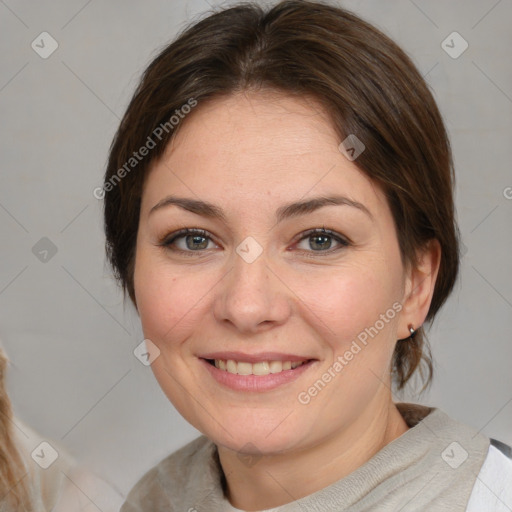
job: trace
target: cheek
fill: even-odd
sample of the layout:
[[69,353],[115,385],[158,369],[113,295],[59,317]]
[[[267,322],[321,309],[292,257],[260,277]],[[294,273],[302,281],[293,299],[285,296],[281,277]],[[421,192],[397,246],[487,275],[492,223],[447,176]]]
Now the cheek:
[[[308,315],[324,336],[324,340],[329,340],[333,349],[341,350],[367,328],[374,325],[380,318],[380,314],[384,314],[391,308],[397,297],[396,292],[391,280],[390,272],[381,272],[373,266],[369,265],[364,267],[345,268],[337,272],[332,272],[327,279],[307,279],[303,281],[297,294],[305,304],[304,313]],[[386,323],[383,330],[388,329],[389,323]],[[377,326],[382,326],[380,321]]]
[[207,292],[214,286],[203,273],[173,270],[171,266],[153,257],[149,257],[143,253],[137,255],[134,278],[135,292],[144,335],[158,345],[173,339],[181,339],[192,325],[197,325],[197,316],[202,305],[207,299]]
[[[315,326],[315,332],[320,334],[325,351],[330,354],[319,372],[319,376],[326,373],[330,383],[319,393],[320,399],[313,398],[311,402],[318,412],[324,416],[327,423],[336,424],[339,420],[339,410],[342,405],[346,407],[345,414],[352,419],[362,412],[363,405],[369,402],[387,377],[389,363],[392,356],[395,340],[393,335],[395,322],[398,315],[396,308],[397,293],[393,275],[389,265],[387,271],[371,265],[344,269],[332,274],[329,279],[305,281],[298,295],[304,299],[303,316],[308,316],[310,324]],[[339,404],[330,408],[325,406],[326,403]],[[310,384],[315,387],[313,380]]]

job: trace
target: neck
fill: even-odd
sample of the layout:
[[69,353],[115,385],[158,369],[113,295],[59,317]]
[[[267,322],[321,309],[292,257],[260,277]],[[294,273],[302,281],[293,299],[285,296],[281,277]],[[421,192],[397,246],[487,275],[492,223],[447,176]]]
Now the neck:
[[[219,458],[227,483],[227,497],[234,507],[249,511],[271,508],[286,504],[318,491],[343,478],[361,466],[385,446],[408,430],[409,428],[389,396],[387,400],[377,407],[372,401],[358,418],[341,431],[336,432],[318,442],[296,452],[262,456],[253,466],[249,467],[242,462],[234,451],[218,445]],[[310,478],[314,467],[314,478]]]

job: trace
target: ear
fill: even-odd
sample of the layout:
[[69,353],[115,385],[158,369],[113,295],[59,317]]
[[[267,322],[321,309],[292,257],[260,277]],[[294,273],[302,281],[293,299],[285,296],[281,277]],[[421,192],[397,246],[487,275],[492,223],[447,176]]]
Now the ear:
[[424,248],[418,251],[418,263],[416,267],[408,265],[402,306],[403,306],[397,334],[399,339],[407,338],[410,336],[409,325],[412,325],[415,330],[422,326],[427,315],[432,299],[441,259],[441,248],[438,239],[431,239]]

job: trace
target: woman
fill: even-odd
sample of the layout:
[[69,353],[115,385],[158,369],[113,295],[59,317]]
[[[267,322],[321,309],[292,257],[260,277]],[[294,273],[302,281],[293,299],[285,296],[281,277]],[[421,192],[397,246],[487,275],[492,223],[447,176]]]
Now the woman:
[[431,383],[432,366],[425,343],[423,323],[432,321],[454,287],[459,267],[458,232],[454,213],[452,156],[444,125],[432,95],[413,63],[389,38],[354,15],[328,4],[288,0],[266,10],[249,3],[215,13],[187,29],[150,64],[127,110],[112,145],[103,188],[108,258],[119,280],[139,312],[147,346],[139,355],[150,363],[161,388],[185,419],[204,434],[155,466],[133,487],[121,511],[179,510],[200,511],[243,510],[303,511],[497,510],[509,500],[512,462],[506,455],[507,447],[456,421],[437,408],[392,401],[391,384],[401,391],[417,370]]

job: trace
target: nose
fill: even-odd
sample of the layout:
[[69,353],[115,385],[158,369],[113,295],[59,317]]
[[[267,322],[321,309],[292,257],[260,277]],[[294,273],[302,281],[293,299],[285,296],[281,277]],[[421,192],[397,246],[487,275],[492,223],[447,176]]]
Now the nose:
[[227,324],[241,332],[248,333],[260,332],[282,324],[289,318],[291,310],[291,293],[281,279],[277,272],[272,269],[264,252],[255,260],[250,263],[236,253],[233,258],[234,262],[231,271],[220,281],[213,310],[217,320]]

